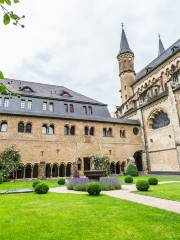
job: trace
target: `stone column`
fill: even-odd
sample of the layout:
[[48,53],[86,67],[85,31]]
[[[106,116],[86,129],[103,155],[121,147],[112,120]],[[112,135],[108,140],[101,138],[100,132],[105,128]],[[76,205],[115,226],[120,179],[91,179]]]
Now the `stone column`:
[[40,162],[38,170],[38,178],[43,179],[45,179],[45,162],[43,161],[41,162]]

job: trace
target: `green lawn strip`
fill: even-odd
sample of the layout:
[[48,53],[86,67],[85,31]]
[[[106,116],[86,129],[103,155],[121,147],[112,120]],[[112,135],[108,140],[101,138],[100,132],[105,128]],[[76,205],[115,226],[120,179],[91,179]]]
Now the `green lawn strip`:
[[[159,182],[164,181],[180,181],[180,176],[178,177],[174,177],[168,176],[170,177],[160,176],[152,176],[157,178]],[[133,183],[136,183],[137,180],[148,180],[148,178],[152,177],[150,176],[140,176],[136,177],[133,177],[134,180]],[[121,180],[122,184],[128,184],[124,182],[124,180],[125,176],[112,176],[112,178],[117,178]]]
[[[28,188],[32,188],[32,184],[34,180],[27,180],[23,181],[19,180],[21,181],[15,181],[5,182],[0,184],[0,190],[14,190]],[[60,186],[57,183],[57,179],[50,179],[46,180],[43,180],[41,181],[47,183],[49,187],[55,187]]]
[[76,240],[131,240],[174,240],[180,238],[180,215],[175,213],[162,210],[106,196],[92,197],[85,195],[59,194],[53,193],[49,193],[46,195],[28,194],[10,195],[3,195],[0,199],[0,211],[1,221],[0,240],[34,240],[38,239],[49,240],[58,240],[56,239],[69,240],[71,239]]
[[134,193],[145,195],[148,196],[158,197],[159,198],[174,200],[177,201],[180,201],[180,183],[173,183],[169,184],[162,184],[154,186],[150,186],[150,188],[148,192],[140,192],[138,191]]

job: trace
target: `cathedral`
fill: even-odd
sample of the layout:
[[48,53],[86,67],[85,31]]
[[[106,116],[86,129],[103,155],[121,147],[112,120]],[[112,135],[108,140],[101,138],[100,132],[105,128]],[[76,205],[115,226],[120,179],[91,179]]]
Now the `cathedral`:
[[159,50],[156,58],[154,59],[138,73],[135,72],[134,65],[134,59],[135,55],[131,49],[128,42],[124,29],[122,29],[120,48],[117,58],[119,65],[119,74],[121,85],[121,91],[122,104],[118,106],[115,113],[118,119],[125,119],[138,120],[140,123],[143,143],[142,160],[142,170],[151,173],[157,173],[180,174],[180,39],[178,40],[167,49],[165,49],[159,35]]
[[121,87],[122,104],[116,108],[114,119],[110,114],[107,105],[62,86],[44,84],[31,81],[24,81],[12,79],[4,79],[2,82],[11,94],[0,94],[0,152],[9,147],[13,147],[19,151],[21,156],[21,164],[15,173],[10,174],[12,179],[35,178],[68,177],[73,176],[73,172],[78,170],[79,176],[83,176],[85,171],[91,169],[91,156],[108,156],[110,160],[110,166],[111,174],[123,174],[128,162],[134,161],[140,173],[149,173],[180,174],[180,100],[179,96],[180,88],[180,39],[167,49],[165,49],[160,38],[158,56],[137,74],[134,68],[134,54],[129,46],[124,29],[122,29],[120,48],[117,58],[119,65],[119,72]]

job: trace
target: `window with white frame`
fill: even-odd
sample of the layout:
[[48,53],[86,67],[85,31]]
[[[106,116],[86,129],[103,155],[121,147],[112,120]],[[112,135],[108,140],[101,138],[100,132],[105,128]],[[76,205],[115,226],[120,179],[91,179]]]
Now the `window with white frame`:
[[24,99],[21,99],[21,109],[25,109],[25,105],[26,103]]
[[6,98],[4,100],[4,107],[7,108],[9,107],[9,100],[10,99]]
[[28,100],[27,105],[27,109],[30,110],[32,109],[32,100]]
[[47,102],[43,102],[43,110],[46,111],[47,109]]

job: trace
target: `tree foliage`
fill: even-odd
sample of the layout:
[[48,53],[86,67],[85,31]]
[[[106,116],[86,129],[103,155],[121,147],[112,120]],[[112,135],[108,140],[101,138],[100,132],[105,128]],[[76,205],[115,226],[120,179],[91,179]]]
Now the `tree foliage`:
[[16,171],[19,166],[20,162],[21,159],[20,154],[14,147],[11,147],[4,150],[4,151],[0,153],[0,174],[1,178],[8,178],[11,173],[15,171]]
[[104,170],[105,172],[106,177],[110,172],[110,160],[108,156],[93,156],[91,157],[92,163],[93,165],[95,170]]
[[[4,25],[7,25],[11,23],[12,22],[15,26],[19,26],[23,28],[24,28],[24,25],[19,21],[23,18],[25,18],[25,16],[20,16],[15,13],[11,10],[8,9],[14,4],[17,4],[21,1],[17,0],[0,0],[0,7],[2,11],[3,15],[3,21]],[[0,84],[0,93],[6,94],[8,93],[8,89],[1,83]],[[4,79],[4,75],[2,71],[0,71],[0,80]]]

